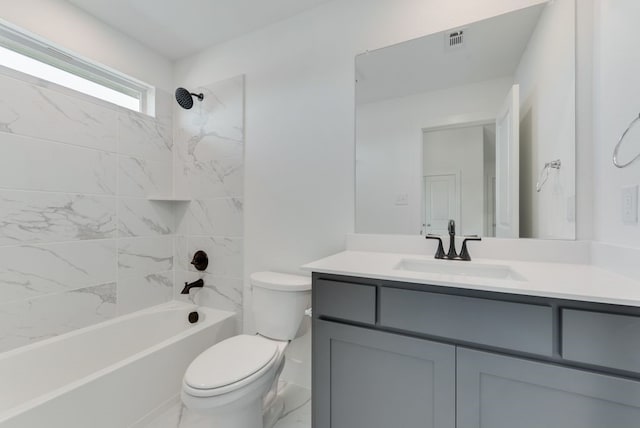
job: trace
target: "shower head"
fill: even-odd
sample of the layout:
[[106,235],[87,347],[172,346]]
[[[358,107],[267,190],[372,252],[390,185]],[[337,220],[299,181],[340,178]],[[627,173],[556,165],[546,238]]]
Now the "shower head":
[[175,96],[176,100],[181,107],[185,109],[191,109],[193,106],[193,99],[194,95],[200,102],[204,99],[204,95],[202,93],[198,94],[192,93],[184,88],[180,87],[175,90]]

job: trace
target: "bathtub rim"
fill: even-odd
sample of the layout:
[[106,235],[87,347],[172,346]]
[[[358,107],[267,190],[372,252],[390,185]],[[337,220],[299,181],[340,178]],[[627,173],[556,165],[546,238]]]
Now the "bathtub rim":
[[67,337],[75,337],[120,322],[152,313],[168,311],[193,310],[204,312],[206,316],[193,327],[171,336],[153,345],[81,378],[70,382],[62,386],[31,399],[0,413],[0,425],[28,410],[71,391],[79,387],[147,356],[181,340],[186,337],[225,321],[232,319],[238,315],[236,312],[211,308],[179,301],[171,301],[95,324],[5,352],[0,354],[0,365],[4,359],[21,354]]

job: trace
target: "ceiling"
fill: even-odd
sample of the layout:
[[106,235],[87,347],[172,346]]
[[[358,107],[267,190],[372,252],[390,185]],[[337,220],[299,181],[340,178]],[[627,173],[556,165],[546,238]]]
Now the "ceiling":
[[451,49],[446,48],[445,40],[452,30],[437,33],[359,55],[356,60],[356,74],[357,82],[356,103],[361,104],[419,93],[427,92],[512,76],[516,69],[525,50],[545,5],[541,4],[463,26],[465,40],[464,47]]
[[67,0],[71,3],[116,29],[135,39],[168,59],[175,60],[195,53],[215,44],[234,38],[293,16],[331,0],[108,0]]

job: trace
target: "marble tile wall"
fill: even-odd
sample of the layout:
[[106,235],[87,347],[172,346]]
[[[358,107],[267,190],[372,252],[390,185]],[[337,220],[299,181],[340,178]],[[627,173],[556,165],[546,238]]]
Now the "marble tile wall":
[[[205,288],[200,290],[193,289],[188,299],[200,304],[220,309],[236,311],[242,321],[243,278],[244,134],[244,76],[234,78],[190,90],[204,93],[204,101],[196,101],[192,110],[184,110],[176,105],[174,109],[175,175],[175,190],[177,195],[192,198],[191,202],[177,211],[176,241],[176,274],[175,299],[187,299],[179,294],[185,282],[203,278],[205,282]],[[205,272],[198,272],[188,263],[197,249],[208,252],[210,265]]]
[[[156,97],[157,119],[133,112],[47,85],[43,86],[0,75],[0,352],[31,343],[172,299],[174,284],[174,241],[176,229],[176,208],[170,203],[147,201],[147,195],[170,195],[173,187],[173,95],[158,91]],[[234,252],[239,247],[235,241],[221,241],[217,253]],[[193,217],[200,219],[209,213],[195,212]]]

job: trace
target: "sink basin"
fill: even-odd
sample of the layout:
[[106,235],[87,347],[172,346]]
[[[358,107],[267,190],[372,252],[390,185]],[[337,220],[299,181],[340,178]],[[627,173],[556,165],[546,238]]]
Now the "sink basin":
[[454,261],[429,260],[415,259],[402,259],[394,269],[415,272],[452,275],[470,277],[495,279],[525,281],[523,277],[508,266],[504,265],[478,264],[474,264],[470,262]]

